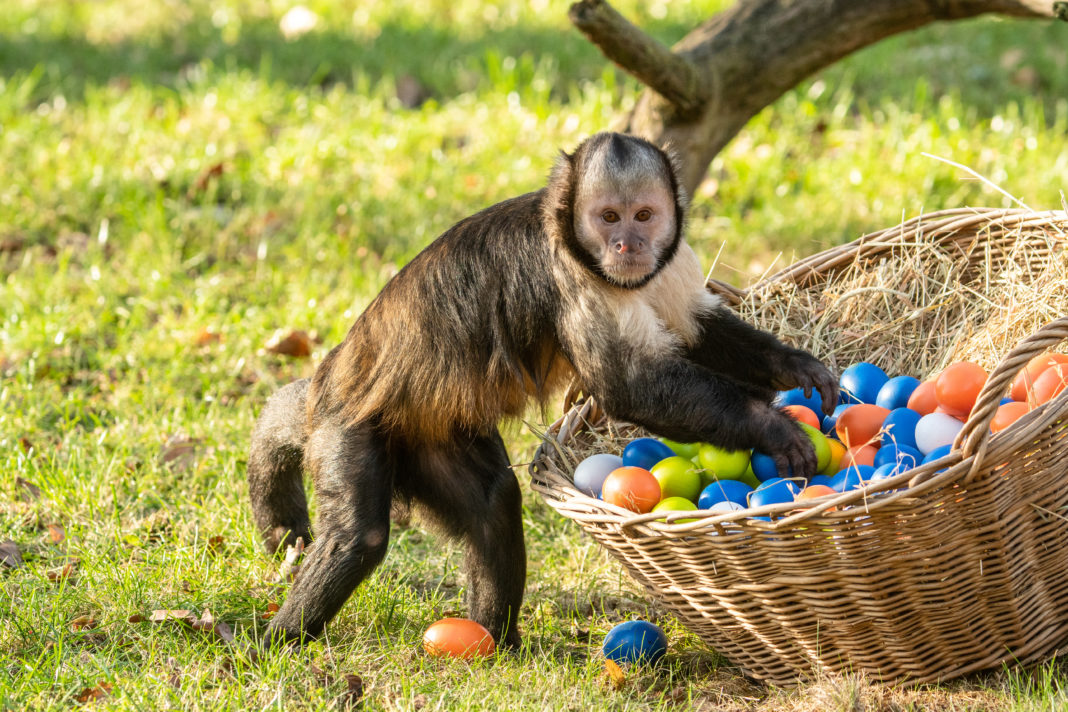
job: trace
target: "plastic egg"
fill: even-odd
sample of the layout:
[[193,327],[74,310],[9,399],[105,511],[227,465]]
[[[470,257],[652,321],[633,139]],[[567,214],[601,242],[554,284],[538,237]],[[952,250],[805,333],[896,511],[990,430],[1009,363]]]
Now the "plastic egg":
[[832,480],[831,476],[820,474],[821,475],[816,475],[811,478],[808,483],[808,486],[822,485],[826,486],[830,486]]
[[714,504],[707,509],[711,512],[714,512],[719,514],[743,510],[747,508],[747,507],[736,502],[732,501],[722,501]]
[[750,452],[746,450],[731,451],[708,443],[701,443],[698,449],[697,461],[706,472],[702,475],[703,483],[707,485],[713,478],[720,479],[739,479],[744,477],[748,469],[750,461]]
[[[751,463],[752,470],[759,481],[763,482],[778,477],[779,474],[777,466],[774,460],[770,455],[757,451],[753,451],[751,457]],[[789,475],[792,475],[792,467],[790,469]]]
[[874,404],[880,390],[889,378],[883,370],[873,364],[865,362],[860,362],[845,369],[841,374],[839,383],[841,391],[845,394],[848,402]]
[[605,657],[618,663],[628,663],[641,662],[654,663],[666,654],[667,646],[667,637],[659,627],[647,621],[636,620],[624,622],[616,626],[606,635],[602,648]]
[[902,473],[911,468],[905,466],[904,464],[895,462],[888,462],[876,468],[870,477],[870,481],[874,482],[892,477]]
[[819,484],[810,485],[804,489],[797,495],[796,500],[800,501],[801,500],[812,499],[838,493],[830,486]]
[[1068,365],[1055,365],[1044,370],[1035,380],[1031,392],[1035,403],[1041,405],[1058,396],[1068,385]]
[[880,389],[875,400],[875,404],[890,410],[906,407],[910,396],[921,383],[918,379],[911,376],[898,376],[889,379]]
[[731,501],[743,506],[747,505],[749,493],[755,491],[750,486],[737,480],[726,479],[713,482],[704,488],[700,494],[697,505],[701,509],[709,509],[719,502]]
[[949,455],[952,451],[952,445],[949,444],[938,447],[925,455],[921,463],[922,464],[933,462]]
[[646,437],[633,439],[625,446],[622,456],[624,466],[632,466],[650,470],[657,463],[662,460],[676,455],[672,449],[656,439]]
[[602,490],[602,497],[605,502],[639,513],[649,512],[661,500],[661,492],[658,480],[647,470],[633,466],[625,466],[612,471],[605,480]]
[[807,408],[817,414],[821,413],[823,409],[822,398],[818,391],[813,389],[810,396],[806,397],[802,388],[796,388],[786,391],[782,391],[778,393],[774,401],[774,406],[781,407],[792,405],[799,405]]
[[696,458],[701,444],[697,442],[691,443],[680,443],[664,438],[660,438],[660,441],[671,449],[674,454],[683,457],[690,459]]
[[436,657],[451,657],[469,659],[479,656],[484,657],[492,655],[495,650],[495,642],[488,630],[475,621],[461,618],[446,618],[433,623],[425,632],[423,638],[423,648],[429,654]]
[[883,423],[890,412],[885,408],[872,404],[864,403],[852,406],[843,412],[836,422],[836,431],[841,441],[849,447],[855,447],[867,444],[876,439]]
[[938,403],[948,414],[962,416],[967,415],[972,409],[979,394],[987,379],[987,373],[983,368],[971,362],[962,361],[947,366],[935,380],[935,396]]
[[[698,507],[691,501],[683,497],[675,496],[662,499],[652,510],[654,512],[665,512],[694,511]],[[672,524],[691,522],[697,520],[690,518],[671,519]],[[666,521],[664,519],[659,521]]]
[[604,481],[612,471],[623,466],[622,458],[616,455],[605,453],[591,455],[585,459],[575,468],[574,479],[575,488],[592,497],[599,497],[601,492]]
[[921,418],[921,414],[907,407],[893,409],[886,418],[881,426],[880,439],[883,446],[892,445],[903,445],[915,448],[915,434],[916,426]]
[[837,492],[841,493],[862,487],[865,481],[869,480],[874,473],[875,468],[867,465],[859,465],[843,469],[832,478],[832,482],[829,486]]
[[701,491],[701,477],[698,471],[698,467],[691,460],[678,456],[673,456],[662,460],[652,467],[651,473],[658,481],[662,498],[681,497],[687,499],[692,502],[696,500]]
[[943,413],[932,413],[922,417],[916,427],[916,439],[917,449],[925,455],[939,447],[951,444],[957,435],[963,427],[963,423],[951,416]]
[[902,471],[915,467],[922,462],[924,456],[918,449],[905,445],[895,444],[885,446],[878,451],[872,463],[877,469],[886,464],[897,464],[903,467]]
[[761,484],[752,494],[749,499],[749,506],[754,507],[770,504],[792,502],[801,489],[800,485],[792,481],[780,478],[773,478]]
[[1046,353],[1032,358],[1028,363],[1017,375],[1012,382],[1009,394],[1014,401],[1027,401],[1030,388],[1041,373],[1051,366],[1059,364],[1068,364],[1068,355],[1057,353]]
[[799,423],[806,424],[813,428],[818,430],[820,426],[820,418],[810,409],[801,405],[788,405],[780,408]]
[[878,451],[875,447],[869,444],[847,449],[845,454],[840,461],[840,468],[845,468],[862,465],[872,466],[876,455]]
[[938,405],[935,393],[935,382],[932,380],[922,382],[914,391],[907,402],[907,407],[923,416],[934,412]]
[[842,469],[841,464],[842,459],[847,451],[845,445],[836,439],[827,438],[826,442],[831,455],[826,466],[820,470],[820,474],[832,476]]
[[1027,402],[1013,402],[998,406],[990,425],[991,432],[998,432],[1008,427],[1025,414],[1030,411],[1031,407]]

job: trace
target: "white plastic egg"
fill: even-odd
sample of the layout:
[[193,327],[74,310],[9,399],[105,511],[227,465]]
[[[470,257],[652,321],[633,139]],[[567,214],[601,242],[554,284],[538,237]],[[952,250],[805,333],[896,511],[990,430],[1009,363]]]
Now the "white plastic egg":
[[624,465],[621,457],[613,454],[602,453],[592,455],[583,460],[577,467],[574,474],[574,481],[575,487],[584,493],[592,497],[600,497],[603,483],[609,474],[614,470]]
[[957,435],[963,427],[963,423],[950,415],[935,412],[924,416],[916,424],[915,438],[918,449],[925,455],[942,446],[952,444]]

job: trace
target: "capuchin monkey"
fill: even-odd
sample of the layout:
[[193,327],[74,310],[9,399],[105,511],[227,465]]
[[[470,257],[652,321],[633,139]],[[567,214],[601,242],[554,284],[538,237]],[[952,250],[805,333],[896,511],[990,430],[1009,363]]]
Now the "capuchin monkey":
[[797,387],[818,390],[829,413],[837,402],[837,380],[814,357],[744,323],[707,290],[698,258],[682,238],[686,200],[669,155],[649,142],[618,133],[599,133],[558,159],[545,188],[489,207],[448,229],[390,280],[310,378],[287,385],[269,400],[253,432],[248,471],[252,510],[269,552],[311,533],[302,475],[309,473],[319,500],[317,533],[286,600],[269,625],[269,635],[299,642],[319,635],[354,590],[382,560],[387,548],[392,501],[417,504],[450,535],[466,542],[469,617],[484,625],[500,645],[515,646],[521,642],[517,624],[526,574],[520,491],[497,427],[502,419],[521,415],[531,398],[540,402],[575,377],[612,418],[641,425],[656,434],[681,442],[707,441],[729,449],[755,448],[773,455],[780,471],[808,477],[817,469],[813,446],[794,421],[771,404],[775,391]]

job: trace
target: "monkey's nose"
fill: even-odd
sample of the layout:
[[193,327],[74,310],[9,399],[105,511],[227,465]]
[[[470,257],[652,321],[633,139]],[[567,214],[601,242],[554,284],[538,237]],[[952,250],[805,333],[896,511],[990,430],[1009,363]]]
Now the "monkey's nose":
[[643,244],[641,239],[633,237],[625,237],[615,242],[615,248],[619,254],[636,253],[641,253]]

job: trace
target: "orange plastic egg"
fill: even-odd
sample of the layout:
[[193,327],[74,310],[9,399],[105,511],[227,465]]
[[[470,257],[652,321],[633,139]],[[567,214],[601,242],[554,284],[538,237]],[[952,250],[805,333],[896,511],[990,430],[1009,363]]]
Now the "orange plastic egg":
[[654,475],[647,470],[633,466],[625,466],[612,471],[605,480],[602,489],[602,496],[604,501],[638,513],[647,513],[660,501],[661,495],[660,484]]
[[436,657],[451,657],[469,659],[479,656],[484,657],[492,655],[495,650],[495,642],[487,629],[475,621],[461,618],[445,618],[430,625],[423,635],[423,648],[429,654]]
[[913,392],[909,398],[907,404],[908,408],[917,412],[922,416],[927,415],[934,412],[938,405],[935,395],[935,383],[932,379],[921,383]]
[[1068,364],[1068,355],[1059,353],[1047,353],[1032,358],[1028,363],[1017,375],[1011,385],[1009,395],[1014,401],[1028,401],[1028,392],[1041,373],[1051,366],[1062,364]]
[[811,409],[805,406],[796,404],[782,407],[782,410],[799,422],[807,424],[819,431],[820,428],[820,419]]
[[987,372],[975,363],[961,361],[950,365],[935,379],[935,396],[939,405],[949,414],[955,416],[965,416],[969,414],[979,394],[987,379]]
[[992,420],[990,426],[991,432],[997,432],[1006,428],[1030,410],[1029,403],[1011,402],[1002,405],[998,407]]
[[842,469],[858,465],[864,465],[873,466],[877,448],[871,445],[863,445],[849,448],[843,456],[839,466]]
[[875,439],[890,410],[876,405],[863,403],[849,407],[842,412],[835,424],[836,431],[841,441],[848,447],[856,447],[865,445]]
[[829,495],[838,494],[838,492],[829,486],[816,484],[807,487],[794,499],[799,500],[811,499]]
[[1068,365],[1061,364],[1046,368],[1035,380],[1031,390],[1035,404],[1043,404],[1059,395],[1068,385]]
[[934,412],[943,414],[948,415],[959,421],[964,422],[967,420],[967,415],[961,415],[951,411],[940,405],[935,408]]

